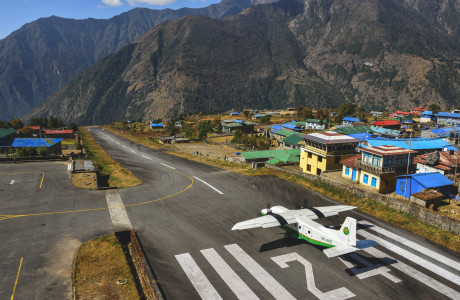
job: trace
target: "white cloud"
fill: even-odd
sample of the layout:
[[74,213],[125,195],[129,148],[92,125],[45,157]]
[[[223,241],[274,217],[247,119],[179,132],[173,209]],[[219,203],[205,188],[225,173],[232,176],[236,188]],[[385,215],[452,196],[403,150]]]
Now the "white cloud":
[[118,6],[122,6],[123,4],[121,0],[102,0],[102,1],[105,5],[113,7]]
[[172,3],[173,3],[177,0],[127,0],[127,1],[130,5],[134,6],[138,4],[142,4],[157,5],[166,5]]

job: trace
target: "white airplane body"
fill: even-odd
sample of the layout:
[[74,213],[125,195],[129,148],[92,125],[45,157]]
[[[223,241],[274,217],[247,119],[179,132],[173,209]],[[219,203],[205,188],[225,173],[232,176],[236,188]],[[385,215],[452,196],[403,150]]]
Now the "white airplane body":
[[263,209],[261,212],[263,216],[238,223],[231,230],[239,230],[262,227],[263,228],[276,227],[280,226],[286,231],[285,236],[299,239],[303,239],[311,243],[329,248],[322,251],[329,257],[334,257],[377,245],[375,241],[367,240],[357,241],[356,234],[357,220],[348,216],[339,230],[330,229],[318,223],[313,221],[315,219],[332,216],[344,211],[356,208],[352,206],[337,205],[339,206],[332,206],[295,210],[290,210],[281,206],[275,206],[270,209]]

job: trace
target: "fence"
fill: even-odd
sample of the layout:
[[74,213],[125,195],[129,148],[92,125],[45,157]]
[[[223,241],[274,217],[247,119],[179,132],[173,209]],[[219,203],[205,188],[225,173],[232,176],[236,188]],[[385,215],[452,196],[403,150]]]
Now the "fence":
[[[26,162],[45,161],[53,161],[62,160],[62,156],[60,155],[54,155],[52,156],[42,156],[22,157],[0,157],[0,162]],[[68,159],[68,157],[65,157],[65,159]]]
[[[431,225],[443,230],[451,232],[455,234],[460,234],[460,221],[441,215],[422,207],[413,204],[406,201],[381,194],[370,192],[353,186],[352,190],[354,194],[360,197],[374,200],[400,212],[411,214],[419,220],[429,225]],[[265,167],[301,176],[313,181],[318,180],[341,189],[348,190],[351,186],[324,177],[308,174],[298,171],[280,167],[271,164],[265,163]]]

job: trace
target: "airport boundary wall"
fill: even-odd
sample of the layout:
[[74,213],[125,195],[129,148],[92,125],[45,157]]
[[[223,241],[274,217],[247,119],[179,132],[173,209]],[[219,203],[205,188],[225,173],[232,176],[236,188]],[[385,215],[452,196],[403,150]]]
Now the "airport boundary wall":
[[415,217],[419,220],[429,225],[431,225],[443,230],[451,232],[460,236],[460,221],[438,214],[430,210],[413,204],[403,200],[381,194],[375,193],[361,189],[353,185],[353,186],[315,175],[305,173],[265,163],[265,167],[293,174],[304,177],[312,181],[320,181],[339,188],[350,191],[350,192],[363,198],[368,198],[385,205],[400,212],[408,213]]

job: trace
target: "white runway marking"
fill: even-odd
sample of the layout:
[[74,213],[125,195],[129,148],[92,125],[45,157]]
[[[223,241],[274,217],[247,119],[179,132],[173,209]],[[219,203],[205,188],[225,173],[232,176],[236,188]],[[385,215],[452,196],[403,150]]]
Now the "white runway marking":
[[245,299],[252,300],[259,299],[254,293],[234,271],[222,258],[213,248],[202,250],[200,251],[233,292],[237,297],[239,299]]
[[105,193],[109,211],[114,231],[121,230],[132,230],[133,228],[130,221],[121,198],[117,190],[107,190]]
[[365,231],[361,229],[356,232],[366,238],[375,241],[380,245],[388,249],[421,266],[442,277],[460,286],[460,277],[416,255],[393,244],[383,239]]
[[135,153],[137,152],[131,149],[130,151],[134,153]]
[[175,168],[163,163],[159,163],[162,165],[167,167],[171,169],[174,169],[175,171]]
[[218,193],[220,194],[224,194],[224,193],[220,191],[216,188],[211,185],[203,180],[195,176],[194,177],[194,178],[200,181],[214,190]]
[[276,299],[280,299],[285,300],[295,299],[290,293],[263,268],[242,249],[236,244],[226,245],[225,247],[239,263],[245,267],[248,272]]
[[394,268],[397,269],[415,279],[441,293],[450,298],[455,300],[460,299],[460,293],[434,279],[423,273],[402,262],[398,261],[392,257],[381,251],[373,247],[362,250],[373,256],[380,259],[385,263]]
[[193,259],[189,253],[186,253],[175,256],[182,268],[202,299],[207,300],[218,300],[222,298]]
[[150,158],[144,155],[141,156],[147,159],[148,159]]
[[386,236],[394,240],[415,250],[441,262],[455,269],[460,271],[460,263],[439,254],[418,244],[408,240],[385,229],[384,229],[366,221],[361,221],[357,222],[364,225],[371,226],[371,227],[365,229],[369,229]]
[[11,180],[10,184],[13,185],[15,181],[16,180]]

